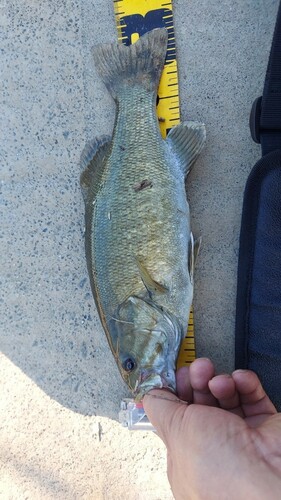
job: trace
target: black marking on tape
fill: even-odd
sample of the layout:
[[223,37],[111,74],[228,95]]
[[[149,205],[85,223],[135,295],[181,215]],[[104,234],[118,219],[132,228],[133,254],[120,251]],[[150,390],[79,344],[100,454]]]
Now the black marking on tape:
[[[172,10],[164,8],[147,12],[144,16],[140,14],[134,14],[126,16],[120,18],[120,25],[123,42],[126,45],[130,45],[132,41],[132,37],[136,32],[141,37],[147,32],[156,28],[167,27],[172,21],[166,21],[166,18],[172,18]],[[168,49],[165,64],[170,64],[176,57],[174,31],[168,31]],[[124,13],[118,13],[119,15]]]

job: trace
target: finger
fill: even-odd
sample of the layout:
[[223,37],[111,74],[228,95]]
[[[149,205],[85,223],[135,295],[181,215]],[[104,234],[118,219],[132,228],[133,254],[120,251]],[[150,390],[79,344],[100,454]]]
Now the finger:
[[183,400],[188,402],[192,402],[193,398],[193,390],[191,386],[189,372],[189,368],[188,366],[184,366],[180,368],[179,368],[176,373],[176,384],[178,397]]
[[210,380],[214,377],[215,373],[214,366],[212,362],[207,358],[197,358],[190,366],[189,371],[190,383],[193,390],[193,403],[205,405],[210,406],[218,406],[216,399],[211,392],[208,384]]
[[235,382],[236,388],[239,393],[241,405],[243,409],[245,416],[247,417],[264,414],[270,415],[278,412],[269,398],[265,392],[257,375],[253,371],[247,370],[237,370],[233,372],[232,376]]
[[240,400],[238,392],[236,387],[235,382],[231,375],[226,374],[222,374],[216,376],[209,381],[209,388],[214,397],[218,400],[219,406],[224,409],[229,410],[233,413],[238,415],[242,417],[244,414],[240,404]]
[[169,438],[172,432],[180,432],[179,426],[174,424],[182,421],[184,414],[188,407],[188,405],[181,403],[176,395],[166,390],[154,389],[144,396],[143,401],[144,410],[150,421],[155,428],[159,436],[164,442],[167,447],[169,446]]

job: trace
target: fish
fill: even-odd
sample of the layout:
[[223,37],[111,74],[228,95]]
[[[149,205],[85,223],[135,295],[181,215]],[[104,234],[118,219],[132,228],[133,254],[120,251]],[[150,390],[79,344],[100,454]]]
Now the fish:
[[166,28],[157,28],[143,35],[133,45],[112,44],[98,45],[93,51],[95,66],[103,82],[116,103],[116,114],[113,134],[94,139],[84,147],[81,157],[82,172],[80,182],[85,203],[85,242],[86,258],[91,287],[98,313],[110,347],[122,376],[135,399],[139,401],[153,388],[166,388],[176,393],[176,363],[181,342],[186,333],[193,294],[194,268],[198,246],[190,227],[190,212],[186,194],[185,179],[204,146],[206,135],[204,124],[194,121],[183,122],[170,130],[165,141],[161,136],[156,111],[157,91],[166,56],[168,35]]

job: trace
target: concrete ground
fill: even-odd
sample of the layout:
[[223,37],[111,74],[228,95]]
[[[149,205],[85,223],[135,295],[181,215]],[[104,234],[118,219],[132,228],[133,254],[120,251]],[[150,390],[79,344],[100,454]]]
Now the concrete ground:
[[[94,44],[116,39],[112,0],[3,0],[0,5],[1,43],[1,232],[1,294],[0,371],[1,389],[0,412],[0,499],[94,499],[167,500],[172,498],[165,473],[166,465],[165,450],[157,436],[150,433],[129,433],[116,422],[120,398],[128,394],[109,351],[91,296],[84,257],[84,209],[79,186],[79,156],[84,145],[91,137],[110,133],[113,124],[114,106],[96,73],[90,52]],[[227,371],[233,368],[236,274],[240,217],[244,185],[251,168],[259,157],[259,148],[250,139],[248,120],[251,103],[261,93],[278,4],[277,0],[203,0],[199,1],[173,0],[179,69],[182,119],[204,120],[207,130],[207,146],[189,179],[188,188],[194,232],[204,239],[197,267],[194,302],[197,355],[213,357],[218,371]]]

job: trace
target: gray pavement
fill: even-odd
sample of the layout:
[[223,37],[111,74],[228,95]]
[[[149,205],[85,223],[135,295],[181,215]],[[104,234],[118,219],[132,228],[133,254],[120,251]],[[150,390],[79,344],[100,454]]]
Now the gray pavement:
[[[114,117],[114,104],[97,75],[91,58],[91,46],[116,39],[112,0],[3,1],[0,6],[1,68],[1,206],[1,327],[0,336],[2,397],[0,403],[0,446],[2,453],[0,464],[4,479],[0,485],[0,498],[166,499],[172,498],[165,477],[165,452],[156,435],[130,436],[115,423],[120,398],[128,394],[109,351],[91,296],[84,254],[84,209],[79,186],[79,157],[84,144],[93,137],[111,133]],[[251,141],[248,124],[251,102],[261,93],[278,4],[277,0],[204,0],[200,2],[174,0],[174,13],[179,70],[182,119],[202,120],[207,127],[207,146],[187,181],[194,234],[202,236],[202,247],[197,266],[194,303],[197,355],[212,357],[219,372],[233,369],[236,277],[240,221],[244,186],[251,168],[260,155],[259,147]],[[131,494],[126,488],[128,473],[133,487]],[[50,461],[44,463],[47,450]],[[113,463],[114,475],[108,473]],[[35,429],[32,440],[29,429]],[[3,442],[9,451],[5,455]]]

